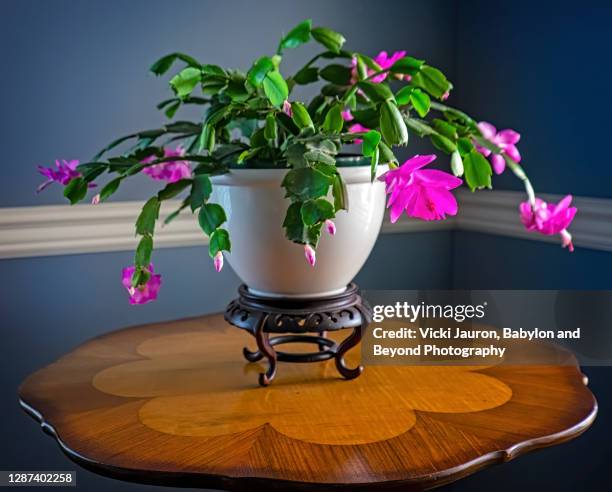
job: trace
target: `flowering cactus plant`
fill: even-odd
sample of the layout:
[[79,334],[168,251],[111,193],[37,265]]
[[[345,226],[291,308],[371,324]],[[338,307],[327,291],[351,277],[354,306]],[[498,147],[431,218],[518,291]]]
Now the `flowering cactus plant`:
[[[141,172],[166,185],[145,203],[135,225],[139,238],[134,265],[124,268],[122,280],[134,305],[155,299],[161,283],[161,275],[154,273],[151,258],[155,226],[162,202],[182,195],[181,207],[164,220],[167,224],[186,208],[197,214],[201,228],[209,237],[209,252],[217,271],[223,267],[223,253],[231,250],[230,234],[222,227],[227,217],[221,205],[210,202],[212,187],[211,176],[226,172],[233,167],[257,168],[262,166],[287,169],[282,185],[286,193],[288,209],[282,226],[288,240],[304,245],[306,260],[314,267],[316,256],[315,251],[322,229],[333,235],[337,229],[332,219],[342,210],[347,210],[346,187],[336,165],[336,157],[345,144],[361,144],[361,153],[370,160],[372,180],[377,176],[377,165],[388,164],[389,170],[379,178],[385,182],[392,223],[403,213],[425,220],[438,220],[457,213],[458,205],[451,191],[464,183],[473,191],[491,187],[492,172],[499,174],[508,169],[523,182],[528,198],[520,207],[520,217],[527,229],[546,234],[561,234],[563,245],[573,249],[568,227],[576,212],[569,195],[556,207],[537,198],[520,164],[521,156],[516,146],[521,136],[512,129],[499,131],[487,121],[478,123],[465,113],[446,104],[453,86],[441,71],[402,51],[389,54],[383,51],[374,58],[344,49],[345,37],[325,27],[313,27],[309,19],[297,25],[281,40],[275,54],[258,58],[246,72],[203,63],[184,53],[171,53],[151,65],[151,72],[161,77],[179,62],[182,68],[168,81],[174,96],[157,105],[171,121],[161,128],[137,132],[115,140],[89,162],[57,161],[56,169],[39,167],[46,179],[40,189],[55,181],[65,186],[64,194],[72,204],[82,201],[98,179],[105,175],[113,176],[91,200],[95,204],[108,200],[126,179]],[[428,139],[434,147],[448,155],[452,173],[424,168],[435,159],[435,155],[415,156],[400,166],[393,149],[407,145],[410,135]],[[324,48],[293,75],[282,74],[281,63],[286,52],[312,40]],[[296,100],[291,94],[295,86],[322,82],[319,93],[309,102]],[[193,105],[203,107],[202,121],[173,120],[180,108]],[[122,146],[124,152],[112,157],[105,156]]]

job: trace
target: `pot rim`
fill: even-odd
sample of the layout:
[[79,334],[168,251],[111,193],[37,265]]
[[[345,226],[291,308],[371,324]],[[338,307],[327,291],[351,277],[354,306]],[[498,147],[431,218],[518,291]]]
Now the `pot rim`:
[[[262,169],[238,169],[232,168],[227,173],[210,177],[214,185],[237,186],[249,186],[255,183],[259,185],[270,185],[279,186],[283,179],[289,168]],[[358,165],[351,167],[338,167],[338,170],[346,184],[371,183],[370,167]],[[376,176],[379,177],[388,170],[388,165],[378,165],[377,169]]]

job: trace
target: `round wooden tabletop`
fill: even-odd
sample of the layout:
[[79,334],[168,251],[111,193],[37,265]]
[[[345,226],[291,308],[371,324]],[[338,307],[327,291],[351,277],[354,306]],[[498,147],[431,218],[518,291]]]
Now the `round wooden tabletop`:
[[[331,489],[349,486],[353,489],[423,489],[451,482],[489,465],[506,461],[530,450],[567,441],[587,429],[595,417],[598,405],[577,365],[468,367],[464,366],[369,366],[359,378],[349,381],[341,379],[330,362],[310,364],[280,364],[276,382],[267,388],[258,387],[256,376],[263,366],[243,361],[242,347],[253,342],[246,333],[228,326],[219,314],[198,318],[124,329],[93,339],[28,378],[20,388],[20,403],[59,443],[65,454],[91,470],[118,478],[145,483],[240,490],[273,489]],[[353,349],[352,362],[356,362],[360,352]]]

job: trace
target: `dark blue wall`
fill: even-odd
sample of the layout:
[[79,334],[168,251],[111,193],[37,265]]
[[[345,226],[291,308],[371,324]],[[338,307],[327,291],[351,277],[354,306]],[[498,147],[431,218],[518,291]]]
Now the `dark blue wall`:
[[[609,83],[612,73],[612,59],[609,54],[612,7],[611,2],[545,2],[527,1],[495,2],[462,0],[457,2],[456,25],[457,29],[456,90],[454,98],[476,118],[490,121],[499,128],[513,128],[523,134],[518,147],[524,157],[524,166],[536,187],[536,191],[591,196],[612,197],[612,167],[609,153],[611,104]],[[494,180],[494,187],[520,190],[521,186],[514,177],[505,175]]]

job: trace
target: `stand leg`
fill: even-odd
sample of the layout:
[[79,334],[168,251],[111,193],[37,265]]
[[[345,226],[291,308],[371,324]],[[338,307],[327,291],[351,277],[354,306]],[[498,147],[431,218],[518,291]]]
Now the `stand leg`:
[[363,316],[363,321],[361,325],[353,329],[353,332],[343,341],[339,345],[335,358],[335,364],[338,371],[345,379],[353,379],[359,376],[363,370],[363,366],[359,365],[354,368],[348,368],[344,360],[344,356],[347,352],[361,341],[363,331],[368,323],[364,313],[360,310]]
[[276,374],[277,355],[274,349],[269,342],[269,334],[263,331],[267,320],[268,315],[264,315],[260,321],[256,330],[255,336],[259,352],[268,359],[268,368],[266,372],[259,375],[259,384],[262,386],[268,386],[274,378]]
[[243,354],[247,361],[252,362],[256,362],[262,359],[263,358],[263,354],[258,350],[254,351],[252,351],[246,347],[244,347],[243,350]]
[[[318,347],[319,347],[319,351],[324,351],[328,348],[323,344],[319,344]],[[323,331],[318,335],[324,338],[328,337],[327,336],[327,331]]]

